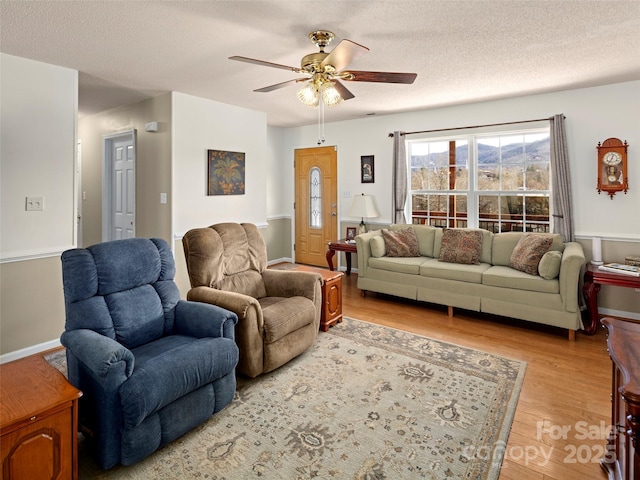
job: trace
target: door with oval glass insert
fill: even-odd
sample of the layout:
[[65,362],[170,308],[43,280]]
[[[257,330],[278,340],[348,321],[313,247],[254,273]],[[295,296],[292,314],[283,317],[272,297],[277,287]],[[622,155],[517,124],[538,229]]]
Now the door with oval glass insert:
[[295,150],[295,263],[327,267],[326,258],[327,246],[330,241],[337,239],[337,152],[336,146],[324,147]]

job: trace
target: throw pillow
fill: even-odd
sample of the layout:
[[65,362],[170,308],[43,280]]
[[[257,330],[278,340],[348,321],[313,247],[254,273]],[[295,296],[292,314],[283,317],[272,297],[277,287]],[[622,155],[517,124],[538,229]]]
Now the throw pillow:
[[442,238],[438,261],[444,262],[466,264],[479,264],[482,251],[482,232],[477,230],[455,229],[444,229]]
[[372,237],[370,241],[371,255],[377,258],[382,257],[386,254],[385,248],[385,244],[383,236],[376,236]]
[[561,263],[562,253],[558,251],[547,251],[542,257],[538,266],[538,272],[540,276],[546,279],[550,280],[556,278],[559,274]]
[[517,270],[522,271],[531,275],[537,275],[539,262],[544,254],[548,251],[552,244],[553,240],[552,235],[540,234],[533,234],[525,233],[519,240],[510,257],[509,266]]
[[390,257],[416,257],[420,256],[417,238],[413,227],[409,227],[399,230],[391,231],[387,229],[382,229],[382,232],[385,245],[386,255]]

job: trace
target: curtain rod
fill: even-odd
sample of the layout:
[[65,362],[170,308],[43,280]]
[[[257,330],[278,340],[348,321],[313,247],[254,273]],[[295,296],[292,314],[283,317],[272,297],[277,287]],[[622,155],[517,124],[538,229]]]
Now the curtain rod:
[[[406,132],[401,132],[401,135],[407,135],[427,133],[431,133],[448,131],[478,128],[486,127],[503,126],[517,124],[538,122],[541,121],[548,121],[551,117],[547,117],[549,118],[544,118],[528,120],[508,122],[490,124],[480,125],[461,127],[457,127],[441,129],[436,129],[420,131]],[[389,133],[388,136],[393,139],[394,133]]]

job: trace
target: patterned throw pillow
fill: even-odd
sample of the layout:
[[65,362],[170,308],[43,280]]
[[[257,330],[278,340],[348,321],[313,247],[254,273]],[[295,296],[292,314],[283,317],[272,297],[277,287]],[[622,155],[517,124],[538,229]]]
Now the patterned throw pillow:
[[444,262],[466,264],[479,264],[482,251],[482,232],[476,230],[456,229],[445,229],[442,236],[440,253],[438,260]]
[[509,266],[517,270],[522,271],[531,275],[538,275],[538,266],[541,259],[551,246],[553,241],[552,235],[542,234],[535,234],[525,233],[519,240],[510,257]]
[[416,257],[420,256],[417,238],[413,227],[408,227],[400,230],[391,231],[387,229],[382,229],[385,246],[386,254],[389,257]]

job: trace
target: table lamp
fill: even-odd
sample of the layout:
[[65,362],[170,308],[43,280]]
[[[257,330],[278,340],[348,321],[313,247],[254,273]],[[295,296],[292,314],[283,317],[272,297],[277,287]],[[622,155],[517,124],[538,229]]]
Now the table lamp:
[[354,217],[361,217],[361,222],[359,225],[358,234],[366,233],[366,227],[364,222],[364,218],[373,218],[378,216],[379,214],[374,204],[372,196],[363,194],[358,196],[353,196],[353,202],[347,215]]

